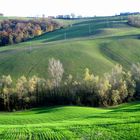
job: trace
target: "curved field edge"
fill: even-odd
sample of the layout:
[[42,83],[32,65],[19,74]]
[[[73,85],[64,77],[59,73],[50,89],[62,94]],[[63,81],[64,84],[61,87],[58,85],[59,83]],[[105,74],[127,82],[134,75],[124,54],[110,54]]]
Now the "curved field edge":
[[[140,29],[132,27],[127,24],[127,18],[117,17],[103,17],[99,18],[88,19],[84,21],[80,20],[76,23],[72,22],[70,27],[66,28],[45,34],[41,36],[23,43],[18,44],[0,48],[0,75],[11,75],[14,80],[18,79],[20,76],[24,75],[28,77],[35,75],[46,78],[48,77],[47,71],[48,65],[48,60],[53,57],[56,59],[60,59],[64,66],[65,71],[64,76],[71,74],[75,77],[82,77],[85,68],[89,68],[94,74],[103,75],[103,73],[110,71],[113,66],[117,63],[121,64],[128,69],[132,63],[140,61],[139,52],[140,52],[139,45],[140,47],[139,35]],[[127,51],[127,55],[125,55],[125,51]],[[90,32],[88,31],[90,26]]]
[[75,40],[71,40],[62,42],[52,43],[35,46],[31,48],[24,47],[0,51],[0,74],[3,75],[3,74],[7,75],[9,74],[15,79],[19,78],[23,73],[26,77],[34,75],[47,78],[47,76],[48,60],[53,57],[56,59],[58,59],[63,63],[65,71],[65,76],[69,75],[67,74],[72,74],[72,75],[81,77],[84,72],[84,68],[88,68],[95,74],[101,75],[106,72],[110,71],[113,66],[117,63],[121,64],[124,68],[129,69],[132,63],[135,63],[140,61],[140,43],[139,39],[133,38],[113,39],[107,38],[105,39],[97,39]]
[[121,39],[117,41],[112,41],[102,44],[101,48],[100,46],[101,51],[107,58],[112,60],[122,65],[126,68],[128,69],[133,63],[136,63],[140,61],[140,52],[139,54],[140,48],[140,40],[136,39],[132,39],[133,38],[129,39]]
[[19,49],[3,51],[0,51],[0,75],[5,74],[5,75],[9,74],[16,79],[20,77],[23,74],[28,77],[29,76],[34,75],[34,74],[39,76],[40,77],[47,77],[47,74],[48,60],[53,57],[56,59],[60,59],[64,66],[65,71],[65,75],[72,74],[81,76],[83,72],[84,74],[84,69],[88,67],[89,68],[96,74],[100,74],[105,72],[112,68],[115,65],[100,53],[100,49],[98,46],[99,41],[91,40],[85,40],[81,41],[76,40],[78,41],[69,41],[61,43],[54,44],[50,44],[43,46],[39,46],[31,49],[22,49],[24,48]]
[[68,140],[75,139],[79,140],[84,139],[100,140],[104,139],[110,139],[114,140],[123,139],[129,139],[127,140],[138,139],[140,136],[140,125],[139,127],[140,119],[140,102],[133,102],[129,103],[110,108],[99,108],[68,106],[64,106],[44,108],[38,108],[25,111],[21,112],[10,113],[0,112],[0,139],[6,139],[10,140],[15,139],[35,139],[39,140],[54,139],[59,140],[64,139]]

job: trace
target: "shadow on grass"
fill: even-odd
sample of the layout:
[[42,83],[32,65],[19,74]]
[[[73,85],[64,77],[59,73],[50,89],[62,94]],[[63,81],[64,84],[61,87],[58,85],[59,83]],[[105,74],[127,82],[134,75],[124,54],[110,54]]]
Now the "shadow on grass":
[[[69,39],[71,39],[79,37],[87,37],[92,35],[96,36],[99,29],[100,30],[106,28],[115,28],[124,26],[128,26],[127,23],[122,22],[114,19],[110,19],[109,22],[109,24],[105,19],[101,20],[98,20],[97,18],[97,22],[95,19],[95,21],[91,21],[89,20],[74,24],[73,25],[72,27],[69,27],[55,30],[51,32],[47,32],[41,35],[34,38],[30,39],[30,41],[37,40],[35,41],[40,40],[42,40],[43,43],[55,41]],[[90,32],[89,30],[89,24],[90,26],[91,30]]]
[[49,106],[51,107],[48,107],[36,108],[30,110],[36,113],[34,114],[38,114],[49,113],[54,113],[63,109],[60,107],[64,107],[62,106]]
[[130,113],[135,112],[140,112],[140,107],[133,109],[117,109],[113,111],[111,111],[111,113],[116,112],[114,113],[123,112],[132,112]]
[[[106,114],[111,114],[109,115],[116,113],[131,112],[140,112],[140,101],[135,101],[137,102],[128,103],[112,107],[106,108],[103,109],[107,109],[110,111],[106,113],[101,113],[98,115],[88,116],[85,118],[112,118],[112,116],[103,116]],[[61,111],[64,106],[60,105],[56,106],[51,106],[39,108],[36,108],[30,110],[35,112],[35,114],[37,114],[50,113],[50,112],[54,113],[58,111]]]
[[[66,40],[77,38],[91,37],[89,38],[92,39],[112,39],[118,41],[116,40],[120,41],[124,39],[140,39],[140,34],[130,35],[122,35],[110,36],[112,35],[108,36],[104,35],[102,38],[102,35],[100,35],[101,31],[99,30],[93,30],[95,31],[90,33],[92,34],[87,33],[89,32],[85,33],[85,32],[80,34],[80,33],[73,35],[71,35],[67,34],[67,36]],[[60,34],[59,36],[56,36],[52,38],[48,38],[48,39],[42,41],[42,43],[57,41],[61,41],[66,39],[64,39],[64,34]],[[96,36],[97,35],[98,35],[100,36]]]

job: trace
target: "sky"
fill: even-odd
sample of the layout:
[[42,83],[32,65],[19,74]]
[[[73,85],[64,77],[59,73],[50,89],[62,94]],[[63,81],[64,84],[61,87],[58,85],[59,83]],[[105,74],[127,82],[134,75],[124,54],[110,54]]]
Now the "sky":
[[0,0],[0,13],[2,13],[6,16],[42,16],[43,14],[46,16],[54,16],[64,14],[69,14],[73,13],[78,16],[78,15],[87,16],[107,16],[118,14],[121,12],[140,12],[140,0]]

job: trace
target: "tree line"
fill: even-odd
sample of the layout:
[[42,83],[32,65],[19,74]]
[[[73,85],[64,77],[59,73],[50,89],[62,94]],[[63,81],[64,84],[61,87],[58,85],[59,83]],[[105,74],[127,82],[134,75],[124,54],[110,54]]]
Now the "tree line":
[[105,73],[104,76],[96,76],[90,72],[88,68],[86,68],[83,77],[77,79],[70,75],[65,78],[63,77],[64,71],[62,63],[58,60],[53,58],[49,60],[48,71],[49,75],[48,79],[41,78],[36,76],[28,77],[22,76],[18,78],[15,84],[10,75],[7,76],[3,75],[0,79],[0,110],[4,110],[11,111],[26,109],[34,107],[44,106],[59,105],[71,105],[94,106],[110,106],[119,104],[125,102],[134,101],[132,100],[140,99],[140,63],[133,64],[130,71],[124,71],[123,67],[117,64],[110,73]]
[[45,20],[47,19],[25,20],[9,19],[10,20],[5,20],[0,22],[0,46],[4,46],[8,44],[12,44],[21,42],[25,41],[30,38],[32,38],[36,36],[40,35],[46,32],[52,31],[56,29],[61,27],[62,25],[59,23],[53,20],[49,19]]
[[140,27],[140,16],[138,15],[136,16],[129,16],[128,19],[128,23],[133,26],[138,27]]

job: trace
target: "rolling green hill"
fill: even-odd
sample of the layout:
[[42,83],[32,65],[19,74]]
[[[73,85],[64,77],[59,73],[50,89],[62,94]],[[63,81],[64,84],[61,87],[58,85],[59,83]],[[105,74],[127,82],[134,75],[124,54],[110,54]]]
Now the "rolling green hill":
[[[65,75],[72,74],[77,77],[82,75],[86,67],[96,74],[102,75],[104,72],[108,72],[117,63],[122,64],[125,69],[129,69],[132,63],[140,62],[140,29],[138,28],[132,27],[127,24],[127,17],[115,16],[117,17],[97,17],[81,20],[68,21],[60,20],[60,22],[64,22],[68,27],[62,29],[47,33],[35,38],[19,44],[2,47],[0,49],[0,75],[6,75],[10,74],[15,79],[19,78],[22,75],[28,76],[35,75],[42,77],[47,77],[48,60],[53,57],[57,59],[60,59],[64,66],[65,71]],[[0,112],[0,139],[3,140],[66,140],[120,140],[124,139],[131,140],[138,140],[140,137],[140,102],[132,102],[134,103],[124,104],[116,107],[108,108],[96,108],[84,107],[64,106],[50,107],[38,108],[20,112],[11,112],[13,113]]]
[[[49,58],[53,57],[61,60],[64,66],[65,71],[65,75],[72,74],[75,76],[81,76],[83,72],[86,67],[90,68],[95,74],[101,75],[105,72],[109,71],[117,63],[121,63],[127,70],[131,64],[140,61],[140,56],[139,58],[140,50],[140,42],[139,38],[140,30],[139,28],[132,27],[127,24],[127,17],[115,16],[117,17],[98,17],[81,20],[73,21],[66,21],[66,24],[70,24],[68,27],[44,34],[40,36],[26,42],[1,48],[0,49],[0,75],[6,74],[11,74],[14,79],[17,79],[20,75],[30,76],[35,74],[41,77],[47,77],[47,67]],[[61,22],[65,22],[63,19]]]
[[132,102],[134,103],[124,104],[117,107],[104,109],[100,108],[78,107],[68,106],[44,108],[38,108],[22,112],[8,113],[0,112],[0,139],[7,140],[14,140],[12,139],[19,140],[19,139],[26,140],[32,140],[30,139],[37,140],[80,140],[84,139],[89,140],[108,140],[106,139],[115,140],[123,140],[121,139],[130,140],[138,140],[140,137],[140,129],[139,125],[140,121],[140,102]]

